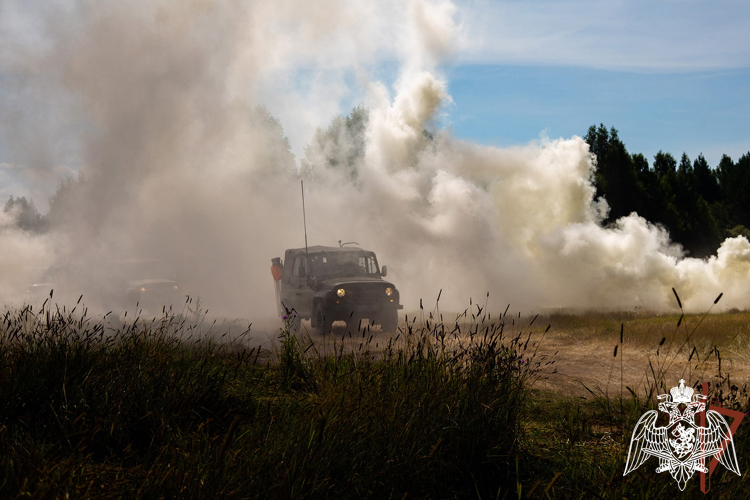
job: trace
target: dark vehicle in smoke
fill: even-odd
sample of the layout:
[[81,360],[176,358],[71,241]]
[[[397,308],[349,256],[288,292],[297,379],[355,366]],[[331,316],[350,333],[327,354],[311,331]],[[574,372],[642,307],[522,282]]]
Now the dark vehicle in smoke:
[[179,305],[184,301],[179,285],[176,281],[168,279],[142,279],[142,280],[129,281],[126,292],[128,302],[131,307],[137,303],[139,307],[148,310],[160,310],[165,307],[168,309]]
[[299,329],[302,319],[308,319],[320,335],[330,333],[334,321],[343,320],[356,327],[361,319],[368,319],[371,324],[379,324],[383,331],[395,331],[398,323],[398,310],[404,308],[399,302],[399,292],[393,283],[383,280],[387,273],[387,266],[379,267],[375,253],[358,247],[344,246],[335,247],[313,246],[286,250],[284,262],[279,258],[272,259],[272,271],[277,289],[278,311],[280,315],[286,314],[286,309],[293,310],[298,315],[294,326]]

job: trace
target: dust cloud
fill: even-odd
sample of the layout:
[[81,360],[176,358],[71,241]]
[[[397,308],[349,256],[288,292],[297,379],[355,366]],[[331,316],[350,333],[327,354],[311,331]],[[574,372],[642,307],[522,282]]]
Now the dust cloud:
[[[46,183],[63,162],[81,176],[64,184],[50,202],[50,230],[35,236],[13,228],[10,214],[0,214],[1,298],[6,304],[18,303],[30,283],[54,279],[59,300],[76,300],[81,292],[92,307],[108,310],[134,263],[149,263],[148,278],[174,278],[184,293],[199,298],[212,313],[276,324],[270,262],[287,248],[304,246],[299,179],[305,179],[309,243],[335,245],[338,240],[355,241],[376,252],[400,290],[407,311],[433,302],[442,288],[441,310],[464,310],[470,297],[501,309],[508,303],[526,311],[560,307],[664,310],[675,307],[671,288],[675,286],[688,310],[706,310],[721,291],[725,294],[721,307],[747,308],[750,243],[742,237],[726,240],[715,257],[705,260],[687,259],[665,232],[634,213],[605,228],[606,200],[596,199],[592,179],[596,163],[582,138],[538,140],[526,145],[501,149],[458,140],[434,125],[451,101],[448,83],[440,71],[463,34],[451,2],[281,1],[277,2],[151,1],[54,2],[40,8],[8,0],[0,4],[2,44],[9,49],[0,57],[0,111],[14,118],[0,123],[1,161],[25,167]],[[334,142],[309,142],[349,102],[362,102],[368,111],[362,137],[340,134]],[[356,139],[363,142],[362,154],[351,156],[348,170],[322,160],[341,150],[357,151]],[[395,62],[398,69],[392,83],[378,77],[378,66]]]

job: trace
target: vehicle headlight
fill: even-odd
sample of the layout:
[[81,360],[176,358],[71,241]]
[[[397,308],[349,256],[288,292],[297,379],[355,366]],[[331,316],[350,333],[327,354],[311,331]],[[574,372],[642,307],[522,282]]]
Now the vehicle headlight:
[[393,292],[392,288],[388,287],[386,288],[385,289],[385,293],[387,296],[391,296]]
[[346,291],[344,288],[340,288],[336,290],[338,291],[336,292],[338,297],[344,297],[346,293]]

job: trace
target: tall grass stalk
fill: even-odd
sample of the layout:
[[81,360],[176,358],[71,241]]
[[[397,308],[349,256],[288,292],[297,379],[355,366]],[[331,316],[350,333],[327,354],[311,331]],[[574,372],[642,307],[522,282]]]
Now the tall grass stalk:
[[334,353],[323,355],[311,338],[292,335],[293,318],[288,318],[275,354],[243,347],[243,335],[231,344],[201,336],[187,318],[167,312],[161,318],[91,318],[85,310],[45,307],[6,311],[0,324],[0,497],[155,498],[378,498],[497,497],[498,492],[516,489],[515,461],[522,441],[521,412],[527,395],[526,383],[537,375],[540,363],[532,353],[531,331],[519,329],[507,335],[504,323],[475,322],[463,336],[459,322],[449,326],[433,318],[419,325],[412,321],[389,340],[369,327],[334,344]]
[[[686,316],[678,292],[673,290],[680,315],[665,317],[640,315],[620,323],[619,337],[614,346],[607,386],[584,386],[590,397],[576,400],[561,398],[548,400],[546,407],[542,401],[532,400],[531,422],[526,422],[528,435],[545,437],[531,440],[525,449],[530,452],[541,443],[548,451],[545,457],[539,457],[526,472],[527,478],[548,477],[561,472],[557,492],[564,498],[694,498],[700,495],[698,473],[689,481],[685,492],[680,492],[669,473],[655,474],[656,458],[627,476],[622,475],[633,428],[644,412],[656,408],[656,395],[668,392],[682,376],[699,392],[703,381],[710,381],[709,400],[711,404],[750,414],[750,400],[746,385],[735,383],[723,363],[722,351],[741,358],[746,329],[749,314],[736,312],[725,315],[708,315],[723,295],[718,296],[707,312],[697,316]],[[742,498],[750,484],[746,462],[750,454],[750,437],[743,421],[734,440],[743,476],[739,477],[719,467],[712,478],[712,495],[718,498]],[[647,363],[642,386],[626,386],[627,396],[623,393],[624,352],[627,347],[634,353],[650,347],[654,350]],[[621,314],[609,316],[592,316],[566,319],[569,323],[586,324],[612,329],[611,320]],[[607,391],[619,356],[620,369],[620,394],[618,398]],[[730,327],[736,329],[736,333],[728,335]]]

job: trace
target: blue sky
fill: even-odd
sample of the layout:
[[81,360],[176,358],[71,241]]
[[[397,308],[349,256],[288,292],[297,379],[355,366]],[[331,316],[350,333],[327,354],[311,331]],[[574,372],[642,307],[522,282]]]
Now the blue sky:
[[446,109],[448,122],[457,136],[499,146],[525,143],[543,134],[552,138],[584,135],[590,125],[602,123],[617,128],[630,153],[642,152],[650,161],[659,149],[679,157],[684,151],[693,159],[701,152],[714,167],[725,153],[736,159],[750,149],[750,1],[651,0],[604,1],[565,0],[492,1],[478,0],[459,2],[458,17],[461,24],[461,45],[447,74],[454,104]]
[[457,66],[449,71],[450,90],[454,103],[447,108],[447,123],[458,137],[493,145],[506,146],[524,143],[543,135],[553,138],[585,134],[589,126],[601,124],[615,127],[631,153],[643,153],[650,161],[658,150],[670,152],[677,158],[685,151],[693,160],[701,152],[714,167],[725,153],[736,159],[750,150],[750,104],[748,98],[750,87],[750,69],[704,70],[693,72],[650,73],[567,66],[534,66],[474,64]]

